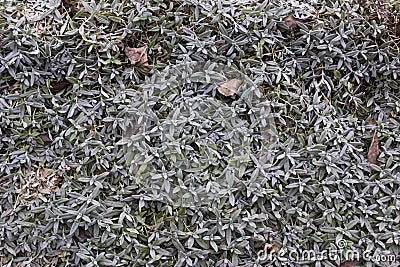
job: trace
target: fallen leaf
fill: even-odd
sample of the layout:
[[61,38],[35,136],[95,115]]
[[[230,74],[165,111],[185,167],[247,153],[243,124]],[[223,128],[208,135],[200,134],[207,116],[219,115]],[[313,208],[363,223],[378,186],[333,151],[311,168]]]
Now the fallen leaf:
[[17,81],[13,80],[11,86],[10,84],[9,90],[12,92],[18,93],[18,89],[19,89],[21,84]]
[[370,145],[367,158],[368,162],[372,164],[379,165],[378,159],[379,155],[379,142],[376,131],[376,122],[374,121],[370,121],[369,124],[373,126],[373,131],[371,145]]
[[42,141],[43,141],[43,145],[47,146],[51,145],[52,141],[52,139],[49,135],[48,133],[43,133],[39,135]]
[[61,80],[63,81],[54,81],[50,83],[51,86],[50,91],[53,93],[57,93],[62,91],[67,88],[71,85],[71,83],[65,80]]
[[292,14],[289,14],[284,20],[284,22],[286,25],[287,26],[291,29],[296,28],[297,26],[297,21],[299,21],[299,20],[295,18]]
[[69,0],[63,0],[62,3],[67,11],[69,12],[71,16],[73,16],[79,12],[79,11],[83,11],[84,10],[75,6],[77,5],[71,2],[73,1]]
[[219,86],[218,86],[217,90],[223,95],[228,97],[232,97],[236,94],[238,89],[242,82],[242,80],[236,79],[232,79],[230,80],[229,80]]
[[269,251],[273,253],[278,253],[280,250],[280,248],[272,244],[268,243],[266,244],[265,244],[264,248],[264,252],[267,253]]
[[91,233],[85,230],[79,229],[79,233],[74,236],[74,238],[77,242],[82,243],[86,242],[92,235],[91,234]]
[[132,65],[139,66],[146,66],[147,62],[148,62],[147,53],[147,47],[143,47],[135,48],[126,47],[125,46],[124,51],[126,55],[130,61]]

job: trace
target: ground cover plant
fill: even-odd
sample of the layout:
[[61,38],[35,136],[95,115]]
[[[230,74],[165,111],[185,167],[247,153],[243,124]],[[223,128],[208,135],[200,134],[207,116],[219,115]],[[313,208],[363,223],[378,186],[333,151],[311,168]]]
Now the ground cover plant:
[[[400,249],[400,158],[399,43],[399,1],[370,0],[282,1],[219,0],[137,1],[24,1],[2,0],[0,7],[0,266],[341,266],[398,266]],[[212,71],[212,66],[225,66],[227,70],[237,70],[244,77],[229,76],[216,87],[205,86],[202,80],[174,85],[170,91],[154,90],[154,75],[179,66],[191,67],[193,62],[201,62],[204,71]],[[274,139],[265,150],[259,124],[253,123],[264,116],[273,121]],[[256,113],[251,113],[254,107],[241,101],[245,79],[251,85]],[[150,120],[137,129],[127,119],[132,112]],[[127,150],[125,137],[128,130],[138,139]],[[190,203],[174,199],[189,194]],[[188,111],[186,104],[195,105],[203,104]],[[216,116],[201,116],[200,110]],[[203,198],[210,192],[214,193],[212,198]],[[236,123],[240,123],[240,131],[235,131]]]

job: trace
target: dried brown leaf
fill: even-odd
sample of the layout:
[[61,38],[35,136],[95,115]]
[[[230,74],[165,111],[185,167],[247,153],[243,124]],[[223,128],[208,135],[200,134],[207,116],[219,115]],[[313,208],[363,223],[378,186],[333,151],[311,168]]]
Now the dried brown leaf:
[[51,145],[52,141],[52,139],[49,135],[48,133],[42,133],[39,135],[42,141],[43,141],[43,145],[47,146]]
[[242,82],[242,80],[238,79],[231,79],[218,86],[217,90],[223,95],[228,97],[232,97],[236,94],[238,89]]
[[144,47],[135,48],[125,47],[124,50],[125,53],[132,65],[139,66],[146,66],[146,65],[148,61],[147,54],[147,47],[144,46]]
[[77,241],[79,243],[83,243],[87,241],[87,240],[93,236],[88,230],[85,230],[81,228],[79,228],[79,229],[75,234],[73,237],[75,241]]
[[76,3],[74,3],[70,0],[64,0],[62,1],[61,1],[67,11],[69,12],[71,16],[73,16],[79,12],[79,11],[83,11],[85,10],[76,6]]
[[54,81],[50,83],[51,86],[50,91],[53,93],[57,93],[63,91],[63,90],[68,88],[71,84],[71,83],[65,80],[61,80],[63,81]]
[[379,141],[377,136],[376,127],[376,122],[374,121],[370,121],[369,125],[373,125],[373,131],[371,144],[369,148],[368,153],[367,159],[369,163],[377,165],[379,165],[378,159],[379,155]]
[[297,26],[297,21],[300,21],[291,14],[289,14],[284,20],[284,22],[286,25],[287,26],[291,29],[296,28]]
[[280,248],[272,244],[268,243],[266,243],[264,247],[264,252],[267,253],[269,251],[273,253],[278,253],[280,250]]

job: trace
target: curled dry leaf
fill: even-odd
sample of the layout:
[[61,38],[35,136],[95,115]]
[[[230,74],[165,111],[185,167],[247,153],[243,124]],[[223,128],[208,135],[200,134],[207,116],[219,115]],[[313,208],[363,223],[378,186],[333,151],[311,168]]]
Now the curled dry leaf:
[[373,131],[371,144],[369,148],[368,153],[367,159],[369,163],[377,165],[379,165],[378,159],[379,155],[379,142],[376,131],[376,122],[374,121],[370,121],[369,124],[373,126]]
[[126,47],[125,46],[124,51],[129,60],[132,65],[143,67],[146,67],[148,61],[147,54],[147,47],[143,47],[135,48]]
[[242,82],[242,80],[238,79],[231,79],[218,86],[217,90],[223,95],[228,97],[232,97],[236,94],[238,89]]

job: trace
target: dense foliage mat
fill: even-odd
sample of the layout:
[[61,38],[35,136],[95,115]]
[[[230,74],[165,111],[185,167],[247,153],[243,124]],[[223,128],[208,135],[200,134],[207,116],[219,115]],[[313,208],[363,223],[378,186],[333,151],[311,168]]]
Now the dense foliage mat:
[[[0,5],[0,266],[284,266],[336,266],[347,260],[353,260],[346,251],[364,253],[364,266],[396,266],[400,249],[400,182],[399,3],[395,1],[293,1],[225,1],[188,0],[184,1],[26,1],[4,0]],[[209,95],[209,104],[233,107],[225,109],[227,119],[238,115],[249,144],[241,158],[232,158],[235,135],[220,129],[215,122],[202,123],[202,117],[195,117],[180,130],[195,138],[172,135],[172,141],[156,130],[142,143],[141,150],[127,157],[121,141],[127,129],[127,113],[148,100],[144,85],[155,72],[184,62],[216,63],[238,69],[256,85],[274,120],[277,136],[267,151],[261,150],[257,132],[238,98],[226,97],[216,88],[197,87]],[[196,100],[195,90],[187,84],[153,103],[151,110],[161,122],[167,123],[173,106],[185,101]],[[157,195],[158,190],[168,190],[172,186],[194,190],[215,190],[216,198],[191,206]],[[300,257],[311,250],[315,252],[334,251],[335,257],[324,254],[316,259]],[[158,189],[149,193],[149,179],[157,180]],[[227,185],[217,176],[231,172]],[[208,162],[206,155],[212,155],[216,159]]]

